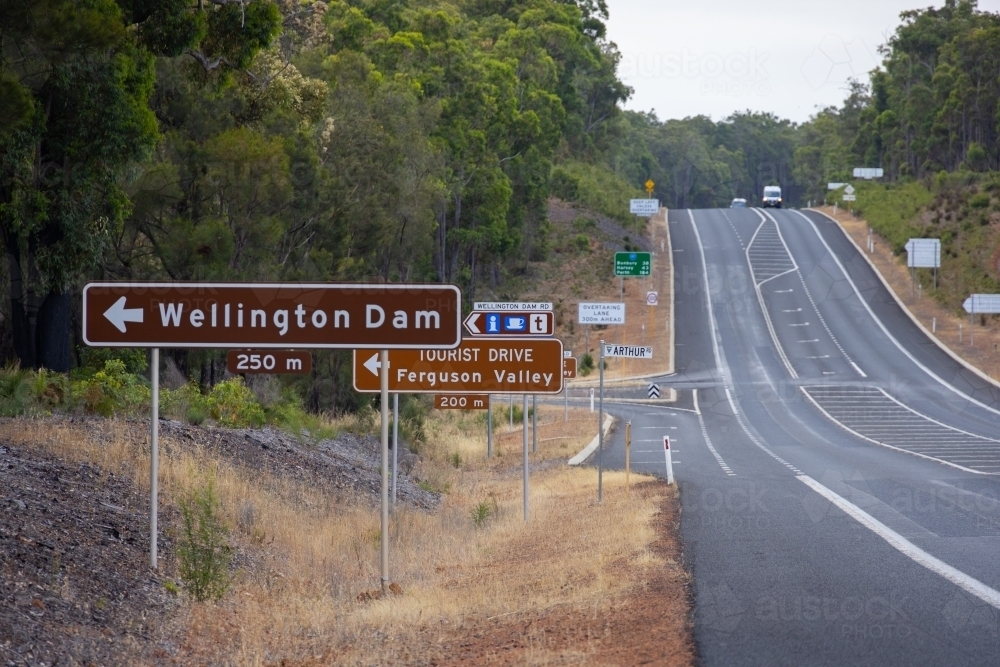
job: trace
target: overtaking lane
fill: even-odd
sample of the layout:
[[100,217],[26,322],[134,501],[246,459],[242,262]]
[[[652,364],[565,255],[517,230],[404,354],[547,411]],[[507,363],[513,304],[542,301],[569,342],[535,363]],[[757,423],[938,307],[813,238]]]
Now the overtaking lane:
[[[995,647],[986,636],[956,638],[940,632],[943,610],[956,607],[954,586],[906,558],[806,489],[786,467],[757,445],[765,446],[776,456],[804,468],[848,496],[862,502],[866,494],[857,488],[870,480],[857,472],[857,464],[884,477],[901,468],[902,477],[927,478],[920,460],[887,460],[888,452],[846,440],[843,433],[808,410],[808,406],[782,391],[783,367],[760,334],[767,326],[746,302],[747,293],[716,291],[715,303],[722,343],[720,354],[728,363],[734,398],[745,424],[737,424],[724,389],[706,393],[702,407],[708,431],[722,456],[730,458],[740,484],[755,483],[778,502],[764,516],[774,524],[755,526],[753,531],[721,530],[728,523],[744,519],[734,507],[697,501],[726,496],[725,483],[703,471],[679,468],[685,509],[682,526],[697,584],[699,644],[707,661],[731,664],[801,664],[805,662],[906,664],[937,659],[973,663]],[[818,600],[881,603],[882,598],[920,590],[919,601],[908,605],[902,626],[861,613],[849,624],[843,614],[809,612]],[[740,249],[729,221],[719,212],[698,212],[710,275],[723,276],[739,262],[725,248]],[[699,251],[693,233],[687,233],[676,212],[670,216],[677,259]],[[874,647],[865,633],[895,631],[907,637],[885,638]],[[824,548],[815,560],[798,558],[818,545]],[[678,307],[678,319],[695,320],[697,314]],[[873,502],[872,511],[886,510],[879,501]],[[753,566],[755,559],[767,563],[761,570]],[[892,584],[905,572],[905,585]],[[713,516],[706,513],[709,506],[723,514]]]

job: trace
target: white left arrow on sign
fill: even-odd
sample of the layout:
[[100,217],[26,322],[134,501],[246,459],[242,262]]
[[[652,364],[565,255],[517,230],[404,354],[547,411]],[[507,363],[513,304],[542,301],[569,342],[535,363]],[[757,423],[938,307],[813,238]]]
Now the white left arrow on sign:
[[125,308],[126,301],[126,297],[122,296],[103,314],[121,333],[126,333],[126,322],[142,323],[144,320],[143,308],[135,308],[129,309]]
[[465,319],[465,325],[469,332],[474,335],[478,335],[483,332],[478,328],[477,323],[478,319],[481,314],[480,312],[473,312]]
[[373,355],[363,364],[365,368],[369,370],[373,375],[378,376],[381,368],[381,363],[379,360],[379,352]]

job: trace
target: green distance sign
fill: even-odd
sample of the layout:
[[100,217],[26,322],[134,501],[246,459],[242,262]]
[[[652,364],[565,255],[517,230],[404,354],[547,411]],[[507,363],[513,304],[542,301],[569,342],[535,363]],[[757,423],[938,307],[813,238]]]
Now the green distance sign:
[[637,276],[639,277],[651,275],[651,252],[615,252],[615,276]]

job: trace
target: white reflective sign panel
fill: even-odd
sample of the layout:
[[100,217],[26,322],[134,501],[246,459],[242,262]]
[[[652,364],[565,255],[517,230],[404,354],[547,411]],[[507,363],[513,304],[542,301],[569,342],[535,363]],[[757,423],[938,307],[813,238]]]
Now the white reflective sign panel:
[[553,304],[550,302],[475,302],[473,310],[476,311],[553,311]]
[[1000,313],[1000,294],[973,294],[963,302],[963,306],[966,312],[973,314],[995,314]]
[[853,168],[853,176],[856,178],[870,179],[879,178],[883,178],[884,172],[882,168]]
[[607,359],[608,357],[617,358],[628,358],[653,359],[653,348],[650,346],[631,346],[611,344],[604,344],[604,355]]
[[930,239],[912,238],[906,243],[905,248],[908,254],[907,265],[912,268],[940,268],[941,246],[939,239]]
[[630,199],[630,213],[636,215],[644,217],[649,217],[656,214],[659,209],[659,199]]
[[578,309],[578,324],[625,324],[625,303],[580,303]]

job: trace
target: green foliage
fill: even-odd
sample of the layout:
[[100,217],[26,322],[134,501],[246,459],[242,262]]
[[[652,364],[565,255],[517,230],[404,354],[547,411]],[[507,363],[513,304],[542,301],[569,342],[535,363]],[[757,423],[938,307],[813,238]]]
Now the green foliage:
[[589,352],[584,354],[581,358],[578,370],[579,374],[584,377],[590,374],[595,368],[595,364],[593,356]]
[[16,366],[6,368],[0,371],[0,417],[14,417],[24,414],[29,404],[31,392],[31,373]]
[[91,378],[80,381],[73,387],[73,393],[81,398],[84,407],[88,412],[105,416],[116,414],[128,415],[149,408],[151,396],[150,386],[141,378],[128,372],[124,362],[119,359],[111,359],[106,362],[103,368],[95,373]]
[[872,182],[864,182],[856,185],[856,200],[855,209],[868,221],[872,228],[891,242],[895,252],[902,252],[909,238],[921,236],[923,231],[914,224],[917,213],[932,202],[933,197],[931,193],[923,184],[916,182],[894,185],[885,185]]
[[448,462],[456,469],[461,467],[462,460],[460,455],[457,451],[448,456]]
[[127,372],[137,374],[145,372],[148,367],[147,350],[139,348],[102,348],[85,346],[81,348],[81,365],[85,372],[95,372],[103,368],[108,361],[119,360],[123,363]]
[[179,562],[179,573],[189,594],[197,601],[218,600],[224,596],[233,578],[230,572],[232,549],[227,542],[229,531],[222,518],[219,500],[214,487],[214,481],[210,478],[205,485],[191,491],[179,500],[183,525],[177,550]]
[[474,525],[478,528],[484,527],[491,519],[499,516],[500,512],[499,504],[496,495],[491,493],[489,498],[476,504],[471,510],[470,515]]
[[554,190],[552,193],[579,204],[587,208],[629,225],[635,223],[635,217],[629,213],[629,200],[633,198],[646,197],[642,192],[622,179],[609,168],[600,164],[592,164],[577,160],[567,160],[553,170],[553,183],[572,184],[571,187],[564,187],[561,192]]
[[265,422],[266,418],[263,408],[258,402],[253,392],[244,383],[242,377],[233,377],[214,386],[207,398],[208,413],[222,426],[237,428],[242,427],[261,427]]

